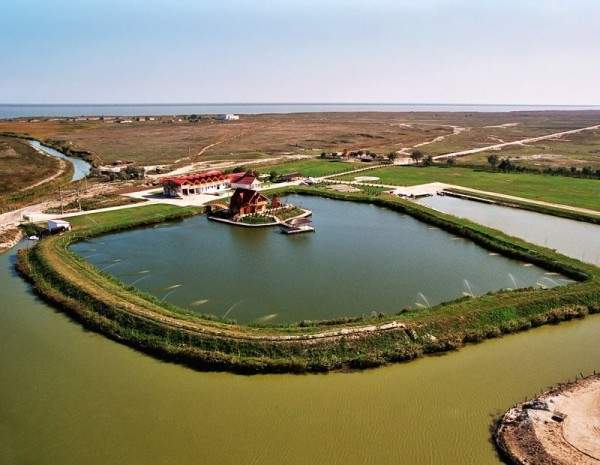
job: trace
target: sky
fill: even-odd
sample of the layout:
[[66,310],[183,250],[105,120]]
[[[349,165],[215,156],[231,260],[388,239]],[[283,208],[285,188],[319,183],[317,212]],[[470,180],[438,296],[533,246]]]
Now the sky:
[[0,103],[141,103],[340,102],[600,105],[600,0],[263,0],[7,0],[1,8],[0,47]]

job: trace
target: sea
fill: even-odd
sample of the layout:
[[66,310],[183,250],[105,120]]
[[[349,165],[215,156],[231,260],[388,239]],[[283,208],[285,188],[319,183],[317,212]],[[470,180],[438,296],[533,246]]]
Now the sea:
[[501,112],[524,111],[567,111],[600,110],[600,105],[538,105],[466,104],[378,103],[174,103],[170,104],[0,104],[0,119],[23,117],[65,117],[88,116],[122,116],[216,114],[234,113],[239,114],[267,114],[317,112]]

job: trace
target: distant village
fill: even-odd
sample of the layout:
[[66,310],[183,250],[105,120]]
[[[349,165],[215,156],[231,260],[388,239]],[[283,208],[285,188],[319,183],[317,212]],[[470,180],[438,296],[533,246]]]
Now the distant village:
[[240,119],[240,115],[228,113],[230,114],[206,114],[200,115],[196,114],[184,115],[138,116],[85,116],[63,117],[46,117],[24,118],[8,118],[4,121],[22,121],[32,123],[46,121],[61,121],[78,122],[95,121],[107,123],[128,124],[136,122],[150,122],[171,123],[188,121],[189,122],[198,122],[202,120],[224,121],[236,121]]

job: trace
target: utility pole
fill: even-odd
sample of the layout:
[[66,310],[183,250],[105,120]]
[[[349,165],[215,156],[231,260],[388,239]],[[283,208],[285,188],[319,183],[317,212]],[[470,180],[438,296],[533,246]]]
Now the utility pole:
[[61,214],[65,213],[64,212],[63,207],[63,201],[62,190],[60,186],[59,187],[59,192],[60,202],[60,206]]
[[80,213],[82,210],[80,198],[80,190],[78,185],[77,188],[77,201]]

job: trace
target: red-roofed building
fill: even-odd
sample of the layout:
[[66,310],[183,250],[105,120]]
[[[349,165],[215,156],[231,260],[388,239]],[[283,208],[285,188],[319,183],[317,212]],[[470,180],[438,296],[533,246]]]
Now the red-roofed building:
[[165,178],[161,181],[163,188],[163,195],[170,197],[178,197],[191,195],[216,193],[228,189],[230,185],[229,179],[221,171],[213,170],[208,172]]
[[261,186],[261,182],[258,178],[255,173],[251,172],[245,173],[233,173],[228,176],[229,181],[232,189],[249,189],[253,190],[257,189]]

